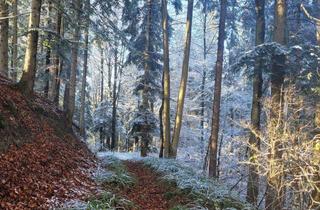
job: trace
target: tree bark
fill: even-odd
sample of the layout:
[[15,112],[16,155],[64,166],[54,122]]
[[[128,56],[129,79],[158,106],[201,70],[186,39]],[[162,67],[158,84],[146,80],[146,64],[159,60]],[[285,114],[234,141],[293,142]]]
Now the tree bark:
[[163,130],[163,141],[162,139],[163,145],[163,157],[168,158],[170,153],[170,142],[171,136],[170,115],[170,75],[169,54],[169,43],[168,22],[167,0],[162,0],[162,18],[163,40],[163,57],[164,61],[163,72],[163,104],[162,117],[161,115],[163,126],[162,124]]
[[100,66],[101,77],[100,92],[100,101],[102,102],[104,99],[104,47],[102,43],[101,42],[100,51]]
[[[282,184],[283,174],[281,164],[276,160],[281,160],[282,156],[282,152],[280,151],[281,145],[280,139],[275,140],[271,138],[269,144],[271,145],[269,153],[269,172],[267,178],[268,189],[266,193],[266,206],[265,204],[267,210],[278,210],[282,209],[283,203],[283,188]],[[284,79],[285,69],[285,55],[275,55],[273,58],[273,63],[271,73],[271,86],[272,106],[270,123],[275,124],[279,122],[280,124],[279,129],[282,129],[281,126],[283,107],[283,99],[282,92]],[[283,45],[287,44],[286,17],[286,0],[275,0],[275,9],[274,30],[273,41]]]
[[[261,150],[260,149],[260,139],[254,133],[260,131],[260,122],[261,108],[262,86],[263,82],[262,77],[262,71],[261,67],[262,62],[260,58],[258,58],[255,63],[254,69],[253,86],[252,104],[251,115],[251,125],[254,132],[251,132],[249,140],[250,147],[249,150],[249,160],[251,164],[249,166],[249,171],[247,189],[247,201],[256,206],[259,193],[259,177],[256,159],[257,151]],[[256,16],[256,26],[255,45],[257,46],[264,43],[265,37],[265,0],[255,0]]]
[[0,19],[0,74],[3,74],[1,75],[9,77],[8,60],[8,54],[9,48],[8,48],[9,20],[7,17],[8,17],[8,5],[6,0],[0,0],[0,18],[4,18],[5,19]]
[[[45,74],[45,84],[46,82],[44,89],[44,96],[47,98],[49,98],[49,90],[51,82],[51,75],[52,69],[50,65],[51,65],[51,45],[50,47],[52,37],[51,33],[48,33],[47,38],[48,45],[46,51],[46,56],[45,63],[46,67]],[[48,11],[47,24],[47,29],[51,30],[52,24],[51,18],[52,8],[52,1],[48,1]]]
[[[60,76],[62,71],[63,71],[63,58],[59,56],[58,60],[56,60],[56,64],[58,67],[56,68],[58,68],[56,72],[56,90],[54,96],[54,103],[58,106],[59,106],[60,96],[60,92],[61,80]],[[60,36],[63,37],[64,35],[64,20],[61,12],[60,25]]]
[[225,31],[227,8],[227,0],[221,0],[220,3],[221,4],[219,26],[218,46],[217,53],[217,59],[215,67],[215,77],[214,92],[213,107],[212,124],[211,135],[209,141],[210,146],[209,153],[209,177],[218,177],[217,168],[217,154],[219,134],[220,120],[220,109],[221,93],[222,77],[223,63],[224,49]]
[[18,0],[12,0],[12,12],[14,17],[12,19],[12,54],[11,63],[12,79],[13,81],[17,81],[18,69],[17,70],[18,60]]
[[193,7],[194,0],[188,0],[187,18],[186,27],[186,36],[183,61],[182,72],[179,90],[178,96],[176,117],[175,118],[175,122],[172,141],[172,145],[170,153],[170,157],[175,158],[176,158],[177,154],[177,151],[180,138],[180,133],[182,125],[183,110],[187,84],[188,80],[189,63],[190,51],[191,42],[192,30]]
[[[86,128],[85,121],[86,98],[87,77],[88,65],[88,61],[89,35],[89,31],[90,17],[89,13],[87,13],[86,20],[85,32],[84,37],[85,41],[84,54],[83,73],[82,78],[80,106],[80,122],[79,120],[80,126],[80,135],[85,138],[86,137],[85,128]],[[86,0],[86,10],[89,10],[90,6],[90,0]]]
[[78,63],[78,52],[80,36],[80,29],[79,25],[80,25],[81,4],[81,0],[73,0],[75,8],[74,7],[76,18],[77,24],[74,25],[74,31],[72,47],[71,52],[71,68],[69,86],[69,93],[67,111],[66,117],[67,123],[68,128],[72,128],[74,110],[75,108],[75,102],[76,82],[76,75]]
[[116,131],[117,115],[116,117],[117,111],[117,86],[118,62],[118,46],[116,42],[115,47],[115,53],[114,57],[115,61],[114,66],[114,75],[113,88],[113,92],[112,109],[112,131],[111,146],[111,150],[114,150],[116,146],[117,137],[116,135]]
[[38,30],[40,21],[40,17],[41,5],[42,1],[40,0],[32,0],[31,5],[31,13],[29,19],[29,23],[28,25],[29,31],[27,39],[27,47],[25,55],[22,78],[21,78],[19,82],[18,85],[20,87],[21,91],[28,95],[30,95],[33,93],[33,89],[35,80],[36,70],[37,56],[38,34]]
[[[60,57],[57,49],[55,51],[53,54],[53,58],[52,63],[53,61],[53,66],[50,70],[49,97],[49,98],[51,101],[55,101],[56,98],[58,93],[57,88],[59,81],[59,76],[60,68],[59,70]],[[61,35],[62,19],[62,14],[60,10],[61,5],[61,0],[58,0],[56,3],[57,12],[55,30],[57,35]]]
[[[150,0],[146,0],[147,12],[147,19],[145,35],[146,37],[144,55],[144,86],[142,92],[142,102],[141,109],[142,112],[146,112],[150,109],[149,100],[149,84],[148,79],[150,74],[151,66],[151,55],[150,57],[151,47],[150,42],[151,42],[150,38],[151,30],[152,6],[152,1]],[[151,143],[151,136],[149,133],[149,129],[147,123],[149,122],[144,122],[146,123],[141,130],[142,134],[141,139],[141,155],[142,157],[146,157],[148,152],[149,146],[150,141]]]
[[207,0],[204,0],[204,13],[203,32],[203,59],[204,61],[202,78],[201,91],[201,123],[200,121],[201,129],[201,138],[200,136],[201,144],[201,152],[204,153],[204,133],[205,115],[205,94],[206,76],[207,70],[206,66],[207,54],[207,42],[206,38],[207,34],[207,15],[208,17],[207,10],[207,4],[208,4]]

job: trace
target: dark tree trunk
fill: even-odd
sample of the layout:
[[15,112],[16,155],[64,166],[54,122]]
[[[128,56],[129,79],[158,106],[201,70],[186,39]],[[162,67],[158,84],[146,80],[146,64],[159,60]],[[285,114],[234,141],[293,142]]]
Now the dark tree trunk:
[[219,26],[218,46],[217,55],[217,59],[215,67],[215,77],[214,92],[213,107],[212,124],[211,135],[209,141],[210,146],[209,153],[209,177],[217,177],[217,163],[218,141],[219,137],[220,117],[220,110],[221,92],[222,78],[223,62],[224,50],[225,30],[227,10],[227,0],[221,0],[220,3],[221,4]]
[[[249,144],[250,144],[249,153],[249,159],[251,163],[249,166],[249,170],[247,190],[247,201],[254,205],[258,204],[257,203],[257,199],[259,194],[259,178],[257,165],[256,160],[257,151],[260,150],[260,139],[254,134],[260,132],[260,122],[261,108],[262,86],[263,82],[262,77],[262,62],[260,58],[258,58],[255,63],[254,69],[253,84],[252,106],[251,113],[251,124],[253,131],[250,135]],[[265,0],[255,0],[256,16],[256,26],[255,45],[257,46],[264,43],[265,37]]]
[[[281,165],[277,160],[282,160],[281,144],[280,139],[278,140],[270,140],[269,144],[271,145],[269,153],[269,157],[270,167],[268,175],[267,174],[268,189],[266,193],[265,205],[267,210],[278,210],[282,209],[283,203],[283,198],[284,186],[282,186],[283,173]],[[272,106],[270,123],[275,125],[279,123],[278,127],[282,130],[283,101],[283,97],[282,93],[284,80],[285,70],[285,55],[273,55],[273,63],[271,73],[271,86]],[[275,9],[274,30],[273,41],[283,45],[287,44],[286,17],[286,0],[275,0]]]
[[[80,116],[79,125],[80,123],[80,135],[85,138],[86,136],[86,132],[85,134],[86,128],[85,118],[86,104],[86,92],[87,82],[88,62],[88,58],[89,38],[89,26],[90,18],[89,13],[87,13],[86,18],[86,22],[84,38],[85,40],[84,55],[83,60],[84,58],[83,69],[82,82],[81,87]],[[90,6],[90,0],[86,0],[86,9],[89,10]]]
[[67,111],[66,115],[67,127],[72,128],[74,110],[75,108],[75,103],[76,85],[77,79],[76,81],[76,76],[78,64],[78,54],[79,48],[80,32],[80,28],[81,6],[81,0],[74,0],[74,6],[75,6],[74,10],[76,15],[75,20],[77,21],[76,25],[74,29],[73,40],[71,52],[71,68],[69,84],[69,93]]
[[203,33],[203,56],[204,62],[202,78],[201,91],[201,123],[200,121],[201,129],[201,138],[200,136],[201,144],[201,151],[203,154],[204,150],[204,133],[205,115],[205,94],[206,76],[207,70],[206,66],[207,54],[207,42],[206,38],[207,34],[207,15],[208,17],[207,10],[207,6],[208,0],[205,0],[204,3],[204,14]]
[[112,109],[112,131],[111,146],[111,150],[114,150],[116,146],[117,137],[116,133],[117,111],[117,86],[118,62],[118,47],[116,43],[115,45],[115,57],[114,75],[113,88],[113,92]]
[[[49,90],[51,81],[51,65],[50,67],[51,61],[51,48],[49,45],[46,50],[46,54],[45,63],[46,67],[45,74],[45,80],[44,95],[47,99],[49,96]],[[49,1],[48,4],[48,11],[47,24],[47,29],[50,30],[51,30],[52,25],[51,16],[50,18],[52,11],[52,1]],[[48,33],[46,41],[50,44],[52,37],[51,33]]]

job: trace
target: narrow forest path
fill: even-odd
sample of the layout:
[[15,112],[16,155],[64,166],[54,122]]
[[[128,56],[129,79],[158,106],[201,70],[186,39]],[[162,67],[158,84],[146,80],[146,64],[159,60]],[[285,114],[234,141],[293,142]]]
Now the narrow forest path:
[[130,161],[124,161],[124,163],[127,168],[128,172],[132,174],[136,178],[136,182],[134,186],[126,189],[120,193],[135,204],[139,209],[144,210],[168,210],[180,205],[186,205],[189,201],[188,196],[181,194],[177,188],[164,181],[160,180],[161,175],[155,172],[151,169],[140,162]]

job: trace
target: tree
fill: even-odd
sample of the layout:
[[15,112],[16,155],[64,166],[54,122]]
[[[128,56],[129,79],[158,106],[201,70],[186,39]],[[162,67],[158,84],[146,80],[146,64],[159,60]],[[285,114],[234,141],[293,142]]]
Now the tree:
[[[259,178],[258,171],[256,163],[256,151],[260,149],[260,139],[252,132],[250,135],[249,144],[250,142],[249,155],[249,160],[253,163],[249,167],[249,171],[247,191],[247,201],[255,205],[257,204],[257,200],[259,192]],[[255,63],[254,69],[253,84],[252,104],[251,113],[251,121],[252,129],[256,132],[260,132],[260,122],[261,108],[262,86],[263,82],[262,77],[262,62],[261,58],[258,58]],[[265,0],[255,0],[256,7],[256,33],[255,44],[256,46],[260,45],[264,43],[265,35],[265,13],[264,15],[265,7]]]
[[12,54],[11,61],[12,79],[15,81],[17,81],[17,75],[18,71],[17,67],[18,63],[18,0],[12,0],[12,16],[13,14],[12,23]]
[[0,74],[7,76],[9,75],[8,62],[8,50],[9,52],[8,43],[9,24],[8,13],[8,5],[6,0],[1,0],[0,3]]
[[[81,89],[80,116],[80,122],[79,120],[80,128],[80,135],[85,138],[85,129],[86,125],[85,124],[85,120],[86,94],[87,78],[88,66],[88,62],[89,36],[89,31],[90,17],[90,13],[88,12],[87,11],[85,20],[86,22],[84,36],[84,43],[85,41],[83,60],[84,64],[83,65],[83,71]],[[85,7],[85,9],[90,11],[90,0],[86,0]]]
[[220,110],[221,92],[222,76],[223,64],[224,48],[225,30],[227,10],[227,0],[220,0],[220,9],[219,30],[217,56],[215,68],[215,79],[214,90],[213,109],[212,122],[211,135],[209,141],[209,177],[217,177],[218,173],[217,172],[217,153],[219,133],[220,122]]
[[76,24],[74,24],[73,41],[71,49],[71,68],[69,84],[69,92],[67,110],[66,115],[67,125],[70,129],[72,127],[74,110],[75,108],[75,102],[76,82],[76,76],[78,64],[78,53],[80,36],[81,6],[81,0],[73,0],[74,9],[74,13],[76,22]]
[[[269,152],[269,158],[270,170],[267,176],[268,188],[266,195],[266,206],[265,204],[267,210],[275,210],[282,209],[283,201],[283,193],[284,191],[282,183],[282,179],[283,173],[281,164],[276,164],[276,160],[282,159],[281,144],[281,139],[276,140],[272,139],[270,143],[272,146]],[[273,63],[271,71],[271,90],[272,104],[275,108],[272,108],[272,114],[271,121],[276,124],[282,121],[283,109],[283,93],[282,95],[284,79],[285,71],[285,64],[286,58],[284,54],[279,55],[275,54],[273,58]],[[275,11],[274,24],[273,41],[283,45],[287,45],[286,26],[286,0],[275,0]],[[281,126],[280,124],[279,129],[282,130]]]
[[114,77],[113,81],[112,104],[112,127],[111,146],[111,150],[114,150],[116,146],[116,137],[117,139],[116,132],[117,114],[117,88],[118,70],[118,45],[117,41],[115,41],[114,52]]
[[[62,63],[63,63],[62,59],[59,54],[57,47],[56,45],[55,47],[56,49],[53,56],[53,67],[51,72],[50,70],[50,74],[51,82],[49,88],[49,100],[50,98],[52,102],[53,101],[58,105],[59,98],[60,80],[60,75],[62,68]],[[57,7],[56,16],[56,23],[55,27],[56,37],[56,44],[57,46],[60,40],[61,43],[60,37],[58,36],[63,36],[63,23],[62,16],[61,5],[63,2],[62,0],[58,0],[56,3],[56,9]]]
[[130,45],[128,49],[129,53],[127,59],[126,64],[135,64],[139,70],[143,71],[143,73],[137,77],[136,86],[134,90],[134,94],[139,96],[139,103],[136,112],[133,116],[136,117],[132,124],[134,128],[132,129],[135,136],[141,138],[141,156],[146,156],[152,139],[152,134],[155,134],[156,129],[154,120],[156,119],[152,110],[153,104],[160,92],[160,85],[159,79],[161,78],[160,73],[162,68],[160,62],[163,58],[159,52],[162,48],[161,35],[161,19],[160,0],[153,1],[149,0],[133,1],[126,0],[123,10],[123,15],[122,20],[125,27],[124,31],[129,37],[129,41]]
[[28,26],[29,30],[27,40],[27,45],[24,62],[23,68],[23,72],[22,77],[19,82],[18,85],[23,92],[28,95],[32,94],[35,80],[36,70],[37,53],[38,47],[37,48],[38,40],[38,34],[39,34],[38,30],[40,21],[40,17],[41,5],[42,1],[40,0],[32,0],[31,3],[31,13],[29,17],[29,24]]
[[[50,33],[48,33],[45,40],[43,41],[45,42],[44,44],[46,47],[45,66],[46,64],[45,76],[45,80],[44,93],[45,97],[49,98],[49,90],[51,81],[52,69],[51,64],[52,40],[52,34]],[[51,16],[53,4],[53,2],[49,0],[48,3],[47,19],[46,26],[48,30],[52,30],[52,20]]]
[[161,122],[163,126],[163,138],[162,142],[163,146],[163,157],[168,158],[170,153],[171,130],[170,121],[170,75],[169,54],[169,44],[168,17],[167,4],[167,0],[162,0],[162,12],[163,46],[163,60],[164,58],[163,64],[164,62],[163,69],[163,106],[162,115],[160,116],[162,120]]
[[[316,35],[317,45],[320,46],[320,19],[311,15],[310,14],[304,6],[302,3],[301,6],[300,4],[301,9],[307,18],[315,23],[316,27]],[[320,184],[318,184],[319,185],[315,185],[318,187],[318,191],[317,189],[313,190],[312,195],[312,197],[315,203],[316,204],[312,203],[312,205],[316,205],[320,203]],[[317,128],[319,128],[320,126],[320,107],[317,103],[316,107],[315,122]],[[315,7],[318,8],[320,7],[320,2],[319,0],[315,0],[317,1],[314,1]],[[320,176],[319,176],[315,178],[316,182],[317,183],[319,183],[320,177]],[[320,151],[315,149],[314,149],[314,153],[318,153],[319,155]],[[319,62],[318,60],[317,71],[319,71]],[[311,208],[315,207],[316,206],[311,206]],[[317,157],[316,155],[314,156]],[[316,158],[315,159],[316,162]]]
[[191,40],[192,28],[193,6],[194,1],[192,0],[188,0],[187,18],[186,27],[186,36],[183,61],[182,72],[179,90],[178,96],[176,113],[175,122],[172,140],[171,154],[169,155],[175,159],[177,155],[177,151],[180,138],[180,133],[182,124],[183,110],[186,91],[187,84],[188,80],[189,62],[190,52]]

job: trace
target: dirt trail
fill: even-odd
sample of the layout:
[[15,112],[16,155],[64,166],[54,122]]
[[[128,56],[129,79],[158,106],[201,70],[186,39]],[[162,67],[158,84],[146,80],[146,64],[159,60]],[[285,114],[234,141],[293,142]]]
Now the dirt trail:
[[128,171],[136,177],[137,183],[132,187],[124,192],[124,195],[130,200],[140,207],[138,209],[145,210],[167,210],[173,207],[178,205],[187,203],[187,199],[183,196],[174,193],[175,188],[164,183],[159,180],[159,175],[153,171],[148,167],[144,166],[142,163],[136,162],[126,161],[125,164],[127,167]]

